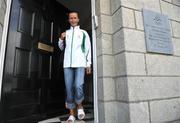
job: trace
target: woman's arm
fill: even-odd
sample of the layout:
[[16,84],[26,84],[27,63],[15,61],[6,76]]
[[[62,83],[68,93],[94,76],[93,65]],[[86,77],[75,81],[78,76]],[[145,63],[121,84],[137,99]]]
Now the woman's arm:
[[58,43],[58,47],[59,45],[60,50],[64,50],[64,40],[66,36],[66,34],[67,33],[63,32],[60,37]]
[[91,67],[91,45],[90,38],[87,32],[85,33],[86,35],[85,43],[86,53],[87,67]]
[[61,51],[64,50],[64,42],[63,44],[64,41],[59,38],[58,45]]

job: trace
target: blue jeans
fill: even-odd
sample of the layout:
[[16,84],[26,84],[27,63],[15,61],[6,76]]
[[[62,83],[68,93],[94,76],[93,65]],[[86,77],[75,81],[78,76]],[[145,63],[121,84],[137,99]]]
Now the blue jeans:
[[66,97],[67,95],[66,100],[67,108],[70,109],[74,109],[76,106],[76,104],[81,104],[84,99],[84,93],[83,88],[84,82],[85,68],[83,67],[72,68],[68,67],[70,68],[64,68],[64,74],[66,89]]

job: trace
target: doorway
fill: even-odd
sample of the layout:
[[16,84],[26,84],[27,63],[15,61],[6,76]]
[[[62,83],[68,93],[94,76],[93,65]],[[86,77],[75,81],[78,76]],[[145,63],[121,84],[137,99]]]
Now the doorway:
[[[65,96],[65,90],[63,70],[63,52],[60,51],[57,45],[57,41],[60,33],[64,31],[69,28],[67,20],[67,13],[72,10],[80,11],[80,22],[81,28],[86,30],[92,38],[91,9],[91,2],[90,0],[84,4],[85,3],[79,3],[84,5],[84,11],[81,10],[79,4],[69,2],[65,0],[19,0],[12,0],[12,4],[10,16],[8,36],[7,37],[7,42],[5,60],[2,88],[1,108],[0,117],[1,123],[8,122],[28,122],[37,123],[38,121],[52,117],[58,116],[68,113],[64,106]],[[85,105],[88,108],[93,110],[93,74],[85,77],[85,90],[86,95],[85,100]],[[84,0],[79,0],[82,2]],[[91,112],[93,116],[93,111]],[[80,8],[80,10],[76,10]]]

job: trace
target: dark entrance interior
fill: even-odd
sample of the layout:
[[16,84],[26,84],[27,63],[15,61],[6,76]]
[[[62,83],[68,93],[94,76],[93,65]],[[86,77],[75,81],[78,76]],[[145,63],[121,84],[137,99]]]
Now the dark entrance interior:
[[[71,10],[81,11],[80,14],[80,24],[81,28],[87,30],[91,38],[91,5],[90,0],[87,0],[84,4],[83,1],[85,0],[78,0],[74,2],[65,0],[12,0],[12,7],[10,17],[9,30],[8,34],[3,78],[2,97],[0,104],[0,123],[36,123],[41,120],[51,117],[58,116],[67,113],[67,110],[65,108],[65,90],[63,70],[63,52],[60,51],[57,44],[59,34],[69,28],[69,25],[67,19],[67,13]],[[85,91],[86,95],[85,100],[85,104],[89,104],[93,107],[93,75],[85,76]]]

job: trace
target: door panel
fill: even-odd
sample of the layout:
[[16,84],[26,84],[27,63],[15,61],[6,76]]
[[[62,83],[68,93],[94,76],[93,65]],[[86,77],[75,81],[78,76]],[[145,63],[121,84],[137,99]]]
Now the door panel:
[[46,43],[51,43],[51,22],[53,22],[49,20],[49,21],[44,18],[42,18],[41,23],[41,42]]
[[34,25],[34,18],[36,13],[32,11],[22,7],[20,7],[19,19],[18,30],[18,31],[30,36],[33,36],[33,33],[34,29],[33,31]]
[[19,48],[16,47],[15,51],[15,55],[14,68],[14,76],[19,77],[29,78],[30,76],[30,71],[29,73],[30,69],[30,58],[31,54],[30,56],[31,52],[28,50],[26,50]]
[[[50,56],[49,56],[46,54],[43,54],[39,55],[40,68],[40,72],[39,75],[40,73],[40,78],[49,79],[50,79]],[[47,67],[44,67],[45,66]]]

